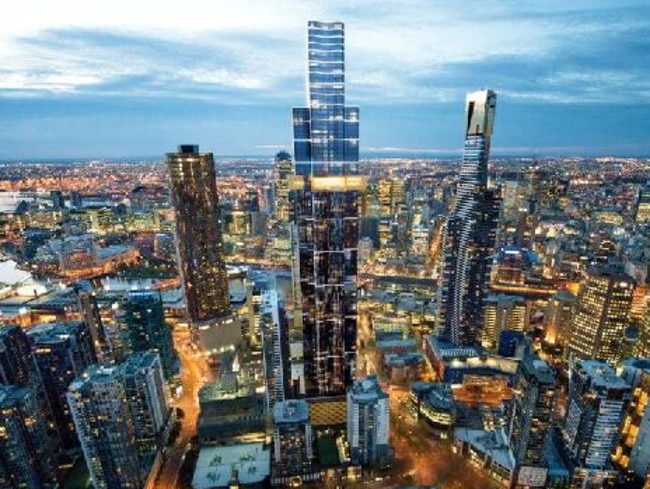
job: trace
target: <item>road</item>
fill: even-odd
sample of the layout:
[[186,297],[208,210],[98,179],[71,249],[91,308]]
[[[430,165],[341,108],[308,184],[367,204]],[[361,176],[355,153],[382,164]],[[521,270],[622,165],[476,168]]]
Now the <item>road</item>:
[[202,385],[211,378],[210,370],[204,357],[193,349],[189,330],[174,330],[174,341],[181,363],[181,383],[183,387],[183,393],[171,403],[184,411],[184,417],[181,421],[181,430],[173,446],[167,449],[164,465],[155,483],[155,489],[177,489],[179,474],[189,444],[197,431],[197,424],[199,413],[198,392]]

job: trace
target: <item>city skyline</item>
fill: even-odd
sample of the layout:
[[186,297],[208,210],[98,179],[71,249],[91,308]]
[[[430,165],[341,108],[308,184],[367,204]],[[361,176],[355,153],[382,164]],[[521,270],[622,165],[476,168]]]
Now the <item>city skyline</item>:
[[[6,115],[0,158],[115,157],[162,154],[171,141],[193,140],[219,154],[271,154],[292,145],[287,112],[301,92],[305,69],[299,63],[308,18],[343,21],[348,25],[350,51],[349,100],[364,106],[363,152],[417,151],[426,154],[455,153],[460,144],[457,128],[463,126],[458,111],[465,92],[489,86],[499,92],[503,121],[493,147],[493,154],[602,154],[641,155],[650,153],[644,134],[644,115],[650,102],[647,72],[649,8],[641,2],[591,2],[589,7],[563,6],[559,1],[536,8],[490,2],[478,5],[442,2],[432,6],[423,1],[387,2],[369,9],[361,1],[308,5],[288,0],[270,3],[256,2],[220,8],[219,16],[199,16],[200,6],[191,1],[181,9],[157,5],[116,5],[109,11],[74,5],[64,2],[55,8],[34,1],[2,7],[3,18],[13,18],[0,37],[5,62],[0,77],[0,107]],[[192,116],[203,106],[206,119],[199,124]]]

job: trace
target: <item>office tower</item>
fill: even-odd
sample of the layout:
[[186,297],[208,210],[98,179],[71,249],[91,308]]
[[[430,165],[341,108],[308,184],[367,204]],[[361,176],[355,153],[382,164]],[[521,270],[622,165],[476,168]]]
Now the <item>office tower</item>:
[[629,325],[629,312],[635,285],[633,279],[615,269],[604,267],[593,267],[588,270],[585,278],[581,285],[571,326],[571,330],[568,346],[568,354],[578,359],[594,359],[603,360],[615,365],[619,362],[623,353],[625,332]]
[[0,386],[0,487],[12,489],[40,489],[55,482],[56,470],[56,461],[47,433],[46,423],[40,414],[39,404],[32,391],[28,388],[14,386]]
[[312,432],[309,417],[309,406],[305,400],[288,400],[276,403],[273,409],[273,420],[274,430],[273,434],[274,450],[274,468],[277,475],[300,475],[309,471],[313,457],[313,447]]
[[104,330],[101,314],[96,295],[90,282],[86,281],[79,281],[74,284],[74,289],[77,296],[77,307],[83,320],[89,328],[92,338],[94,350],[96,355],[99,360],[109,359],[111,355],[111,348]]
[[500,202],[497,190],[488,189],[488,159],[495,113],[496,95],[491,89],[467,94],[464,154],[452,212],[445,222],[441,266],[441,278],[438,290],[438,327],[442,338],[460,346],[473,344],[480,339],[480,330],[483,324],[482,314],[484,297],[489,276],[491,256],[494,250]]
[[219,220],[218,199],[214,162],[212,153],[199,153],[198,145],[180,145],[178,153],[167,153],[166,160],[170,176],[171,198],[174,207],[176,226],[176,238],[179,266],[189,320],[193,325],[220,318],[229,313],[230,308],[228,284],[223,252],[223,244]]
[[568,407],[561,431],[568,458],[574,467],[593,470],[607,470],[611,459],[611,454],[616,445],[620,424],[630,399],[630,387],[607,363],[589,360],[578,360],[570,366],[568,397]]
[[355,381],[349,389],[347,396],[347,431],[350,448],[350,455],[353,462],[364,465],[372,465],[388,455],[389,449],[388,441],[389,431],[389,402],[388,395],[382,391],[376,376],[371,376]]
[[623,363],[621,378],[631,386],[632,396],[629,406],[625,412],[620,432],[620,438],[613,455],[614,462],[625,472],[643,479],[650,471],[650,407],[648,403],[650,396],[650,359],[629,359]]
[[550,429],[557,389],[557,383],[552,371],[546,362],[533,355],[527,355],[519,365],[516,377],[511,421],[509,433],[510,443],[517,466],[540,466],[547,435]]
[[160,355],[161,361],[166,379],[178,373],[179,367],[178,360],[174,346],[171,331],[165,320],[162,299],[159,291],[142,290],[129,292],[127,299],[124,305],[126,323],[128,328],[130,349],[134,352],[141,352],[155,349]]
[[635,221],[638,223],[646,223],[650,221],[650,185],[646,184],[639,189],[638,195],[636,203],[635,216]]
[[289,222],[291,215],[291,203],[289,197],[289,185],[290,177],[293,173],[293,165],[291,155],[284,151],[276,153],[274,171],[275,187],[275,213],[278,220],[282,222]]
[[132,418],[135,435],[135,443],[139,453],[142,466],[142,473],[146,476],[152,465],[158,450],[164,445],[166,429],[169,420],[170,412],[165,391],[165,382],[159,354],[154,352],[142,352],[131,355],[120,367],[121,378]]
[[517,331],[522,332],[528,329],[530,320],[529,315],[530,313],[528,304],[524,297],[499,294],[490,296],[485,299],[484,314],[484,322],[482,334],[482,346],[489,349],[497,349],[499,336],[502,331]]
[[67,395],[67,399],[92,483],[95,489],[137,489],[141,487],[139,454],[136,445],[134,425],[126,393],[117,367],[111,368],[92,366],[79,378],[70,385]]
[[275,403],[284,401],[288,397],[293,397],[291,393],[291,372],[289,344],[289,326],[285,308],[276,289],[273,289],[263,292],[260,317],[260,328],[262,333],[264,365],[266,381],[267,403],[268,409],[272,410]]
[[356,306],[358,223],[357,197],[363,189],[363,179],[358,176],[358,108],[345,105],[344,82],[344,24],[339,22],[326,23],[310,21],[308,25],[308,107],[293,108],[295,175],[292,179],[292,195],[295,210],[294,221],[297,249],[294,272],[298,293],[294,301],[300,305],[302,317],[306,389],[309,397],[343,395],[355,375],[357,313]]
[[45,390],[64,449],[78,447],[78,442],[66,397],[68,387],[74,379],[80,376],[89,366],[97,361],[89,328],[84,322],[73,322],[44,324],[31,328],[27,333],[32,345],[32,351],[42,379]]
[[545,324],[545,341],[550,344],[565,345],[568,339],[570,326],[572,322],[574,308],[576,301],[576,296],[565,290],[560,290],[550,299],[545,314],[544,322]]

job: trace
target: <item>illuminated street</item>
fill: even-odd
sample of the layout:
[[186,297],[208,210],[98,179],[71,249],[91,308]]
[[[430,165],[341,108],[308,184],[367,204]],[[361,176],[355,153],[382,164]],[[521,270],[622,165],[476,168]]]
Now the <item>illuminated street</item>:
[[184,416],[181,420],[181,430],[173,446],[167,449],[165,463],[155,484],[156,489],[174,489],[178,487],[179,472],[192,439],[196,434],[196,428],[199,414],[198,391],[203,384],[209,380],[210,371],[203,357],[192,349],[189,330],[174,330],[174,341],[181,363],[181,380],[183,391],[179,398],[173,401],[173,406],[179,408],[184,412]]

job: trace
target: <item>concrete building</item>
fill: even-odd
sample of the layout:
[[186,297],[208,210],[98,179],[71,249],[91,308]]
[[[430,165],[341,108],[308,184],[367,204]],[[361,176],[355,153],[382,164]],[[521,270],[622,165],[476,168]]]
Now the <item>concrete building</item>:
[[499,334],[503,331],[517,331],[522,332],[528,330],[530,319],[530,311],[527,301],[523,297],[500,294],[490,296],[485,300],[484,315],[484,322],[482,334],[482,346],[493,351],[498,347]]
[[312,468],[312,460],[314,456],[312,433],[309,417],[309,406],[305,400],[290,400],[276,403],[273,410],[273,441],[274,445],[273,468],[274,478],[281,476],[296,476],[310,473]]
[[388,437],[389,433],[389,402],[388,395],[382,390],[376,377],[372,376],[355,381],[347,392],[347,430],[352,462],[364,465],[374,465],[389,455]]

